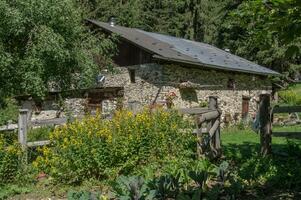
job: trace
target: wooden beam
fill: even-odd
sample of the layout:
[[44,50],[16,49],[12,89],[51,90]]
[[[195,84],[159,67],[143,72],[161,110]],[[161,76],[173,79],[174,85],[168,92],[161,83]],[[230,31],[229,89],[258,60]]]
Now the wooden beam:
[[261,149],[261,153],[264,157],[265,156],[271,153],[271,139],[272,141],[271,132],[272,134],[271,129],[270,110],[270,95],[268,94],[264,94],[260,95],[259,115],[260,127],[260,137]]
[[3,131],[13,131],[18,129],[18,124],[8,124],[10,125],[5,125],[0,127],[0,132]]
[[214,137],[216,132],[218,129],[220,125],[220,123],[219,119],[216,119],[211,128],[209,131],[209,135],[210,137]]
[[50,144],[50,141],[48,140],[44,140],[46,141],[42,141],[28,142],[27,145],[29,147],[34,147],[48,145]]
[[61,125],[67,123],[68,119],[67,121],[67,118],[53,118],[55,119],[39,120],[32,121],[32,126],[36,126],[51,125]]
[[28,120],[28,116],[29,110],[27,109],[21,109],[19,110],[18,125],[18,141],[20,144],[23,152],[22,153],[20,157],[19,155],[19,158],[22,164],[27,164],[27,136]]
[[18,128],[18,142],[20,143],[23,150],[26,150],[27,142],[27,134],[28,114],[29,110],[27,109],[20,109],[19,111]]
[[218,109],[218,102],[217,97],[213,96],[210,96],[209,99],[209,109],[214,109],[218,110],[218,115],[216,120],[211,122],[210,127],[211,128],[209,131],[210,136],[213,135],[212,138],[212,150],[215,150],[216,155],[214,156],[219,157],[222,155],[221,141],[220,132],[220,122],[221,110]]
[[208,132],[207,128],[198,128],[200,129],[195,129],[193,130],[193,134],[196,134],[200,132],[203,134],[209,133]]
[[277,107],[277,106],[273,108],[273,113],[290,113],[301,112],[301,106],[285,106]]
[[200,124],[204,123],[205,121],[209,121],[217,118],[217,116],[218,118],[220,114],[219,111],[213,111],[203,114],[199,117],[198,117],[197,121],[198,119],[197,123]]
[[207,108],[203,108],[197,107],[195,108],[182,108],[178,109],[179,113],[182,114],[189,114],[193,115],[202,114],[213,111],[215,111]]

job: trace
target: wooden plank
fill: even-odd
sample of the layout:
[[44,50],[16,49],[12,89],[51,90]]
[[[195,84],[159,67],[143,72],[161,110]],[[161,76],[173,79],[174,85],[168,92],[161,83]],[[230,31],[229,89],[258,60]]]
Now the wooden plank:
[[195,129],[193,130],[193,134],[197,134],[199,130],[202,134],[207,134],[208,132],[207,128],[201,128],[201,130],[197,129]]
[[288,113],[301,112],[301,106],[285,106],[277,107],[277,106],[273,108],[273,113]]
[[18,128],[18,141],[21,145],[22,149],[25,150],[26,148],[27,140],[27,136],[28,114],[29,110],[27,109],[20,109],[19,111]]
[[214,120],[216,118],[220,116],[220,115],[219,111],[218,111],[214,110],[216,111],[211,111],[207,113],[203,114],[199,117],[198,116],[197,122],[199,125],[205,122],[206,121]]
[[49,145],[50,143],[50,141],[48,140],[44,140],[46,141],[41,141],[27,142],[27,146],[29,147],[33,147],[42,146]]
[[213,137],[216,132],[218,129],[220,125],[219,119],[216,119],[211,128],[209,131],[209,136],[212,137]]
[[40,120],[36,120],[31,122],[32,124],[32,126],[36,126],[51,125],[61,125],[67,123],[68,119],[67,121],[67,118],[53,118],[55,119]]
[[214,110],[206,108],[203,108],[198,107],[194,108],[182,108],[178,109],[179,113],[184,114],[195,114],[193,115],[199,114],[203,114],[209,112],[214,111]]
[[10,125],[5,125],[0,127],[0,132],[3,131],[13,131],[18,129],[18,124],[8,124]]
[[274,132],[272,133],[273,137],[285,137],[293,139],[301,139],[301,132],[286,132],[282,131],[284,132]]

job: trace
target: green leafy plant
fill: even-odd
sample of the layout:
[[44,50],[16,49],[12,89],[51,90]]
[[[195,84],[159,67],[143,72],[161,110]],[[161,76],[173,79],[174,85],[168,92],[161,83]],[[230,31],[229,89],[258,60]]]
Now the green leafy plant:
[[134,176],[129,177],[121,176],[120,176],[115,183],[114,185],[113,183],[113,188],[112,197],[122,200],[150,200],[155,198],[155,192],[154,190],[150,190],[142,177]]
[[[74,1],[70,0],[56,0],[48,1],[34,0],[30,2],[26,0],[18,0],[14,1],[6,0],[2,0],[0,3],[1,14],[0,31],[1,38],[0,43],[0,89],[1,97],[22,94],[30,94],[39,98],[43,97],[49,88],[49,84],[55,83],[55,87],[59,88],[82,87],[93,85],[95,76],[98,72],[99,68],[98,64],[105,67],[109,62],[109,57],[113,54],[115,45],[112,41],[115,39],[105,37],[99,34],[93,35],[84,25],[83,21],[86,15],[85,10]],[[102,63],[95,63],[94,60],[95,55],[103,55]]]
[[154,179],[153,180],[150,184],[150,187],[154,190],[156,191],[156,198],[164,200],[162,199],[176,198],[180,191],[181,184],[180,179],[180,174],[174,176],[170,174],[167,174]]
[[30,129],[29,133],[28,131],[27,140],[30,141],[35,141],[48,140],[49,138],[50,133],[53,132],[54,128],[53,126],[44,126],[46,127],[42,127],[34,129]]
[[208,101],[200,101],[199,104],[200,107],[208,107],[209,104]]
[[17,103],[15,100],[11,99],[4,99],[2,103],[2,105],[0,105],[0,126],[3,125],[7,124],[10,120],[11,123],[15,123],[17,122],[18,112],[19,114]]
[[21,169],[21,164],[20,166],[19,158],[22,154],[22,152],[18,144],[15,141],[12,145],[6,141],[2,135],[0,135],[0,185],[3,184],[7,183],[12,182],[17,178],[18,174],[18,173]]
[[33,164],[42,171],[47,172],[58,181],[63,181],[73,183],[78,183],[83,181],[92,177],[96,179],[110,178],[113,179],[119,174],[128,175],[150,163],[163,160],[172,157],[181,157],[190,156],[194,153],[195,140],[194,136],[188,132],[184,131],[188,126],[187,122],[179,115],[175,112],[165,112],[161,110],[153,111],[146,110],[136,115],[127,111],[118,111],[112,120],[102,120],[100,116],[92,117],[88,117],[81,121],[74,122],[62,127],[56,129],[49,137],[52,142],[52,146],[42,148],[42,153]]
[[285,104],[292,105],[301,105],[301,95],[294,91],[295,90],[289,89],[288,90],[284,90],[279,92],[279,95],[282,100]]
[[102,196],[98,193],[96,193],[85,191],[74,191],[70,190],[72,191],[68,191],[67,196],[68,200],[87,200],[100,199],[101,197]]

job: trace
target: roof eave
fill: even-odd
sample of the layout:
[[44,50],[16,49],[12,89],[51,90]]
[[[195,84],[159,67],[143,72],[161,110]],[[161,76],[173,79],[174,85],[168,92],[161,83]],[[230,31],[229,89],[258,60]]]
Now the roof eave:
[[265,73],[257,72],[253,71],[245,70],[230,68],[226,69],[226,68],[220,66],[207,64],[198,62],[191,62],[189,61],[172,58],[168,58],[158,55],[153,55],[153,58],[166,61],[173,62],[181,63],[186,64],[197,66],[201,66],[206,68],[222,70],[223,71],[234,71],[244,73],[259,75],[270,76],[280,76],[281,74],[277,72],[271,73]]

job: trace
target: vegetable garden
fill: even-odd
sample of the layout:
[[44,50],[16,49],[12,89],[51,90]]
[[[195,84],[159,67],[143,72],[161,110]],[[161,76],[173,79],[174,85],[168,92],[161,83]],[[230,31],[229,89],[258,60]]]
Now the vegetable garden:
[[[88,116],[81,121],[75,121],[59,127],[49,133],[41,129],[42,134],[46,133],[51,142],[48,146],[33,149],[29,154],[29,163],[26,165],[19,160],[23,153],[12,134],[1,134],[0,170],[1,184],[0,197],[5,198],[9,196],[39,198],[46,197],[76,199],[202,199],[239,199],[243,198],[256,199],[263,199],[275,194],[275,199],[279,198],[280,192],[288,198],[297,198],[301,183],[298,178],[301,174],[301,156],[300,141],[277,138],[273,144],[273,149],[277,154],[264,157],[259,154],[259,136],[252,132],[246,127],[237,128],[233,127],[225,128],[222,135],[224,157],[211,160],[204,158],[198,158],[196,151],[197,138],[192,134],[194,126],[190,120],[184,119],[177,111],[168,112],[161,110],[151,111],[147,109],[136,115],[129,111],[118,111],[112,120],[102,120],[100,116]],[[33,132],[28,133],[38,135],[38,128]],[[277,151],[281,153],[280,157]]]

